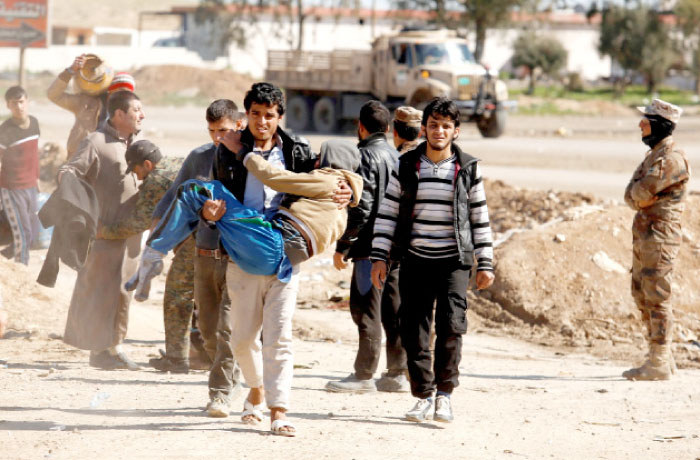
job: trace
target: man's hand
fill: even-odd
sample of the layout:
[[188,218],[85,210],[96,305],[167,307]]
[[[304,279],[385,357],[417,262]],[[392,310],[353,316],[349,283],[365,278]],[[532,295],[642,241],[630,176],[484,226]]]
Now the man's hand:
[[202,207],[201,214],[203,218],[209,221],[215,222],[221,219],[226,212],[226,205],[224,200],[207,200]]
[[85,63],[86,59],[85,58],[85,54],[80,54],[82,55],[77,56],[74,61],[70,67],[70,70],[74,72],[75,73],[79,72],[83,67]]
[[348,266],[348,262],[344,259],[344,254],[336,252],[333,257],[333,263],[334,267],[338,270],[342,270],[346,268]]
[[382,261],[375,261],[372,266],[371,275],[371,279],[373,284],[377,289],[382,290],[387,274],[387,267],[386,262]]
[[348,206],[352,197],[352,190],[349,185],[345,180],[340,180],[338,183],[338,188],[334,192],[333,197],[333,201],[338,204],[338,209],[342,209]]
[[489,271],[478,271],[476,275],[476,281],[477,289],[481,290],[489,288],[493,283],[495,276],[493,272]]
[[639,201],[637,204],[638,204],[639,208],[643,209],[651,206],[655,204],[658,200],[658,196],[654,196],[648,200]]
[[105,227],[101,224],[98,224],[98,226],[96,232],[95,239],[104,239],[103,228]]

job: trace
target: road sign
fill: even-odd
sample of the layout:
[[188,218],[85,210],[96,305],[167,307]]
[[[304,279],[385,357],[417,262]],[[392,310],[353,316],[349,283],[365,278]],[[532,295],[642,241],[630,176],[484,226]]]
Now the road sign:
[[0,0],[0,47],[47,47],[47,32],[48,0]]

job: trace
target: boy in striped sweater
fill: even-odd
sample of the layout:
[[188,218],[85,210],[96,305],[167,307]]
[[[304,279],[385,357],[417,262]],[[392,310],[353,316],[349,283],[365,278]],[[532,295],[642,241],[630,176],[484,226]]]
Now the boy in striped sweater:
[[[481,173],[475,158],[463,152],[453,142],[459,134],[460,115],[457,106],[447,98],[433,99],[423,112],[422,124],[428,141],[402,155],[393,171],[374,226],[372,282],[379,288],[386,278],[386,268],[389,260],[400,260],[399,289],[402,301],[399,311],[401,339],[407,355],[412,395],[418,399],[414,407],[405,415],[408,420],[420,422],[431,419],[449,423],[453,418],[449,396],[458,383],[463,333],[467,330],[466,310],[467,306],[466,292],[475,258],[477,289],[487,289],[494,281],[492,236]],[[433,306],[436,300],[435,315],[436,344],[433,361],[430,350],[430,326],[433,320]]]

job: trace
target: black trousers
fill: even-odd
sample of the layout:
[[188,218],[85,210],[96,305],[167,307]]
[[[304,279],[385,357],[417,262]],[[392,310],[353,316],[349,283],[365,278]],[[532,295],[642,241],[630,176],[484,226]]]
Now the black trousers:
[[[399,311],[401,340],[407,354],[407,361],[413,397],[422,398],[430,397],[436,390],[449,393],[459,384],[459,364],[461,359],[462,335],[467,331],[467,320],[466,316],[467,304],[466,293],[470,277],[470,267],[461,265],[457,259],[425,259],[410,255],[401,262],[399,285],[402,302]],[[435,303],[435,327],[436,337],[434,362],[431,358],[430,343],[430,329],[433,318],[433,307]]]
[[350,309],[353,321],[357,325],[359,334],[359,346],[354,366],[356,377],[360,379],[368,379],[372,378],[378,367],[381,351],[382,329],[383,325],[386,338],[387,370],[393,375],[406,371],[406,355],[402,346],[399,332],[398,311],[400,305],[399,288],[399,264],[392,264],[388,270],[386,282],[381,291],[372,286],[370,276],[371,264],[370,260],[358,260],[353,265],[353,273],[351,281],[350,300]]

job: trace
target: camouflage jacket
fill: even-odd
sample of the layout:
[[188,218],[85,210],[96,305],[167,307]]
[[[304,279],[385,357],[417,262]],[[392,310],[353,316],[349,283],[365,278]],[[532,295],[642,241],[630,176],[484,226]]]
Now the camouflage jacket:
[[415,149],[418,145],[424,141],[424,139],[420,137],[412,141],[406,141],[401,144],[397,149],[400,155],[404,154],[408,151]]
[[102,238],[107,239],[125,239],[133,235],[141,233],[149,229],[152,221],[152,216],[156,206],[173,182],[183,163],[183,158],[166,158],[160,160],[155,168],[144,180],[140,186],[136,205],[131,215],[120,223],[102,228]]
[[[651,150],[647,154],[645,158],[635,171],[625,191],[625,201],[630,208],[637,211],[635,218],[634,228],[642,234],[654,239],[664,240],[668,237],[675,237],[680,231],[679,227],[684,206],[687,186],[690,176],[690,167],[683,151],[677,147],[671,135],[660,142]],[[650,206],[642,208],[638,205],[642,202],[648,201],[655,197],[657,201]],[[674,228],[661,228],[659,222],[674,224]],[[657,222],[656,228],[652,228],[653,222]]]

